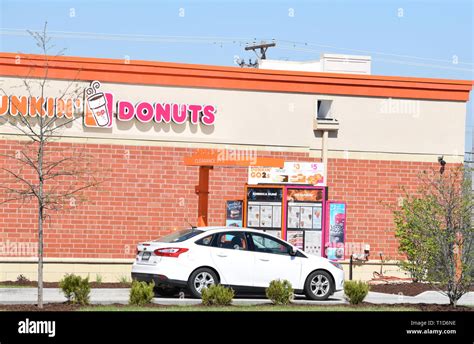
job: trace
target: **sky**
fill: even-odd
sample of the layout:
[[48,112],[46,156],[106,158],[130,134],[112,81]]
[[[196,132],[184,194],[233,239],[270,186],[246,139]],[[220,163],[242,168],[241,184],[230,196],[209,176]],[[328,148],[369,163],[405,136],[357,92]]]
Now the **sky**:
[[[372,74],[474,80],[474,0],[338,0],[290,1],[286,0],[234,1],[217,0],[171,1],[84,1],[0,0],[0,51],[30,53],[40,52],[26,30],[40,31],[47,20],[49,31],[56,48],[52,53],[65,48],[64,54],[74,56],[101,57],[222,65],[234,65],[235,56],[255,59],[253,52],[243,51],[246,43],[275,40],[277,46],[268,50],[267,57],[273,59],[298,60],[318,60],[321,53],[340,53],[372,56]],[[472,151],[474,116],[471,100],[468,105],[466,135],[466,151]]]

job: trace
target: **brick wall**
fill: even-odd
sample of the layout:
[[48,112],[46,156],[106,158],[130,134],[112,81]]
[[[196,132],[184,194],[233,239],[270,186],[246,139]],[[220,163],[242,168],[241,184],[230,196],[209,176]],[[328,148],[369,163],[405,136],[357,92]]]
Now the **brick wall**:
[[[154,238],[176,228],[187,226],[187,222],[196,223],[197,197],[193,190],[198,181],[198,168],[183,166],[184,156],[193,154],[193,149],[165,147],[56,143],[50,143],[48,149],[49,153],[58,156],[65,156],[74,150],[83,152],[90,156],[89,161],[98,170],[103,181],[99,187],[86,192],[87,202],[70,206],[59,213],[51,213],[45,226],[45,253],[47,257],[103,258],[133,258],[136,242]],[[398,187],[404,185],[412,190],[416,188],[417,174],[420,170],[436,166],[436,164],[411,162],[331,159],[328,167],[329,199],[346,201],[348,206],[347,242],[370,243],[373,257],[380,251],[390,258],[397,258],[397,243],[393,236],[393,225],[390,210],[380,202],[395,204],[399,194]],[[224,199],[242,198],[247,176],[247,168],[216,168],[211,171],[209,214],[210,225],[220,225],[224,223]],[[37,240],[36,208],[33,202],[12,202],[0,205],[0,242],[33,242]],[[283,158],[288,161],[309,161],[305,153],[267,152],[261,155]],[[0,140],[0,154],[14,154],[25,146],[19,142]],[[1,157],[0,167],[16,168],[13,160]],[[2,170],[0,176],[0,185],[11,185],[11,181]],[[21,171],[28,178],[34,177],[29,171]],[[0,203],[6,198],[3,192],[0,196]],[[49,184],[50,189],[61,186]],[[67,178],[61,182],[67,184]]]

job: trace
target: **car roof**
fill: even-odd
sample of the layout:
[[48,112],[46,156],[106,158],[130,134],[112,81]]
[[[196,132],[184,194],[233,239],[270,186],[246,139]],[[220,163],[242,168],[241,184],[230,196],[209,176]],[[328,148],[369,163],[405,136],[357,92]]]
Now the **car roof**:
[[225,226],[207,226],[205,227],[195,227],[195,229],[200,230],[207,232],[211,232],[224,230],[235,231],[245,231],[258,233],[262,233],[262,231],[261,230],[243,227]]

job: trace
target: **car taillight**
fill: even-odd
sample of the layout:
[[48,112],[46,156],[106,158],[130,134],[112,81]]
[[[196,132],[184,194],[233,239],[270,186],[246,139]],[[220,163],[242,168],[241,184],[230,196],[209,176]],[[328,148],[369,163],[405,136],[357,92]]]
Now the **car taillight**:
[[190,249],[186,248],[162,248],[154,250],[154,254],[157,256],[170,257],[179,257],[179,255],[188,251]]

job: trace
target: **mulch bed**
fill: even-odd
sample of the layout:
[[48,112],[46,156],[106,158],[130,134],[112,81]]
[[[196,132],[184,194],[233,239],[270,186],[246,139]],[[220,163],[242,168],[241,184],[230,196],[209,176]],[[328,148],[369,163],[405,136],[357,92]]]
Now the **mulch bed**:
[[80,306],[66,303],[47,303],[49,304],[44,304],[43,309],[38,308],[38,306],[34,304],[24,304],[4,305],[0,305],[0,310],[3,311],[31,312],[38,311],[52,311],[56,312],[67,311],[74,311],[80,308]]
[[[423,292],[428,291],[438,291],[427,283],[395,283],[393,284],[376,284],[370,286],[370,291],[391,294],[400,294],[408,296],[415,296]],[[470,287],[470,291],[474,291],[474,285]]]
[[[0,311],[28,312],[40,311],[44,311],[46,312],[51,311],[56,312],[71,311],[75,311],[79,310],[82,306],[77,305],[66,302],[62,303],[50,303],[44,304],[42,309],[38,308],[37,304],[22,304],[4,305],[0,305]],[[90,305],[86,307],[92,307],[113,306],[118,308],[127,307],[129,305],[115,303],[117,304],[103,305]],[[166,306],[155,304],[150,304],[145,307],[148,308],[161,308]]]
[[[121,283],[119,282],[115,283],[101,282],[103,283],[91,282],[90,283],[91,288],[130,288],[130,283]],[[37,287],[37,281],[27,281],[23,282],[15,281],[4,281],[0,283],[0,285],[7,286],[16,286],[33,287]],[[43,288],[59,288],[59,282],[43,282]]]
[[[385,305],[387,304],[377,305],[364,302],[358,305],[314,305],[315,309],[326,307],[340,307],[342,311],[345,308],[354,308],[356,311],[359,307],[363,312],[363,308],[367,307],[378,308],[376,307],[391,308],[396,308],[405,307],[413,309],[413,308],[417,308],[422,311],[434,311],[441,312],[458,311],[465,312],[474,311],[474,307],[458,306],[454,308],[447,305],[425,304],[401,304]],[[46,312],[51,311],[57,312],[70,311],[77,311],[82,307],[68,303],[55,303],[53,304],[45,304],[42,310],[35,305],[28,305],[24,304],[12,305],[0,305],[0,311],[27,312],[42,311]],[[170,307],[168,306],[153,304],[149,304],[143,308],[159,308]],[[112,304],[107,306],[113,306],[119,308],[127,307],[127,305],[121,304]],[[269,304],[259,306],[268,306],[269,309],[274,305]],[[91,305],[87,307],[99,307],[103,305]],[[206,307],[200,304],[192,307]],[[291,306],[299,306],[294,304]]]

